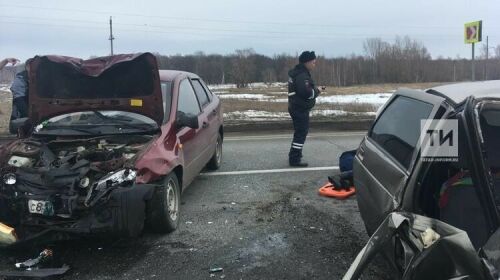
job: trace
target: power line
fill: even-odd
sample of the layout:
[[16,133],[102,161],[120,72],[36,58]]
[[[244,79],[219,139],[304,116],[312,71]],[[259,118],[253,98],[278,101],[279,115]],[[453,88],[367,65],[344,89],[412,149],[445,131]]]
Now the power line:
[[[258,34],[240,34],[243,33],[260,33],[260,31],[244,30],[219,29],[215,28],[204,28],[190,27],[171,25],[147,25],[119,23],[113,23],[116,25],[142,27],[143,29],[119,29],[119,31],[144,32],[149,33],[162,33],[171,34],[176,31],[183,31],[178,34],[197,35],[201,35],[208,36],[212,35],[219,36],[223,35],[230,36],[238,36],[252,38],[285,39],[290,38],[287,33],[261,33],[268,34],[276,34],[271,36],[267,36]],[[387,38],[391,39],[396,36],[392,34],[378,34],[374,33],[368,34],[334,34],[330,33],[326,34],[294,33],[296,35],[300,35],[300,38],[311,39],[341,39],[350,38],[354,39],[359,38],[370,38],[374,37]],[[34,22],[0,21],[1,22],[11,24],[40,26],[38,25],[65,28],[73,28],[71,27],[86,29],[104,29],[96,26],[59,24],[53,24]],[[456,38],[462,34],[452,35],[446,34],[411,34],[411,36],[422,37],[432,37],[441,38],[443,37]],[[160,28],[165,29],[172,29],[169,31],[165,31],[145,29],[144,27]],[[184,30],[203,31],[214,31],[220,33],[213,33],[187,32]],[[95,24],[100,24],[104,27],[105,22],[79,21],[74,22],[85,22]],[[284,36],[276,36],[281,34]]]
[[[311,32],[289,31],[278,31],[260,30],[238,29],[224,29],[218,28],[198,27],[194,27],[179,25],[159,25],[143,24],[123,23],[115,22],[114,25],[131,26],[137,27],[160,28],[169,28],[200,31],[202,30],[213,31],[231,32],[244,33],[252,33],[275,34],[284,34],[296,36],[301,35],[306,35],[315,38],[318,36],[324,36],[328,37],[332,36],[352,36],[352,33],[345,34],[333,33],[330,32],[326,33]],[[0,18],[23,19],[34,20],[32,19],[48,21],[67,22],[73,22],[86,23],[97,24],[101,25],[105,22],[97,21],[79,20],[58,18],[58,19],[51,18],[29,17],[9,16],[5,15],[0,15]],[[374,34],[356,34],[364,37],[372,37]],[[440,33],[435,36],[442,36]],[[391,34],[387,34],[388,37]]]
[[[256,24],[263,25],[275,25],[298,26],[330,27],[337,28],[366,28],[366,25],[356,25],[334,24],[318,24],[290,22],[251,21],[245,20],[223,19],[203,18],[181,17],[167,16],[149,15],[129,13],[121,13],[114,11],[103,11],[103,12],[92,10],[72,9],[68,9],[53,7],[25,6],[27,5],[3,5],[6,7],[29,9],[57,11],[86,13],[91,14],[102,14],[107,15],[111,14],[124,16],[152,18],[172,20],[198,21],[205,22],[234,23]],[[421,28],[426,29],[430,28],[437,29],[455,29],[458,27],[452,26],[447,26],[439,25],[435,26],[431,25],[398,25],[399,27],[412,28]],[[393,27],[392,23],[384,26],[387,27]],[[370,24],[370,28],[375,25]]]

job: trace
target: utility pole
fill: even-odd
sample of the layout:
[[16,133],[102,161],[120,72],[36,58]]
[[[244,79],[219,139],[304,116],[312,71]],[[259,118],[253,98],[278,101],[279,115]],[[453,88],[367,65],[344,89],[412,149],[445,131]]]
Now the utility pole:
[[489,49],[488,36],[486,36],[486,59],[484,69],[485,67],[484,73],[485,71],[485,80],[488,80],[488,65],[489,53]]
[[115,54],[114,53],[113,48],[113,41],[115,38],[113,37],[112,26],[112,17],[110,16],[109,24],[110,26],[110,36],[109,36],[111,51],[111,55]]
[[453,64],[453,81],[456,82],[456,62],[454,59]]

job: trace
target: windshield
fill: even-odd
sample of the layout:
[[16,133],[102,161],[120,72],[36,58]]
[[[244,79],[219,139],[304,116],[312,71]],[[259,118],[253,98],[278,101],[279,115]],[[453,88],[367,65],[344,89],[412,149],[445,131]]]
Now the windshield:
[[53,117],[35,127],[35,134],[50,134],[54,135],[59,134],[65,135],[118,134],[153,131],[159,128],[154,120],[139,114],[129,112],[117,111],[86,111],[82,112],[76,112]]

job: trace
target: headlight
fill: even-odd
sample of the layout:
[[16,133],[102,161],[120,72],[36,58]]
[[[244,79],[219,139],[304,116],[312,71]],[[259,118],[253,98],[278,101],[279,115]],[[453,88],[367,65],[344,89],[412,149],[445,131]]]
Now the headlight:
[[19,167],[32,167],[33,165],[34,160],[29,158],[16,156],[12,156],[9,160],[8,163],[10,166]]
[[3,182],[7,185],[12,185],[16,184],[17,180],[17,178],[15,174],[13,173],[8,173],[3,176]]

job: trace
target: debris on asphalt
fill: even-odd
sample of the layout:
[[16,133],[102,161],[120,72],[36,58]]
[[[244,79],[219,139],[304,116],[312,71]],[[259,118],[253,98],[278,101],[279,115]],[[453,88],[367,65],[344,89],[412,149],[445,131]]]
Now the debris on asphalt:
[[8,245],[17,242],[18,239],[14,228],[11,227],[2,223],[0,223],[0,243]]
[[223,268],[221,267],[212,267],[214,268],[210,268],[209,272],[212,273],[214,273],[223,272]]
[[45,249],[35,258],[27,260],[23,262],[15,263],[15,267],[20,270],[14,271],[0,271],[0,277],[20,277],[41,278],[53,276],[62,275],[66,273],[70,269],[68,265],[64,265],[59,268],[47,268],[41,266],[53,257],[53,251],[49,249]]
[[40,278],[54,276],[62,275],[64,274],[70,269],[68,265],[64,265],[60,268],[40,268],[28,270],[20,271],[0,271],[0,277],[25,277]]
[[33,259],[29,259],[23,262],[17,263],[16,262],[15,267],[20,269],[27,268],[31,268],[44,262],[51,258],[53,255],[53,254],[52,250],[48,249],[44,249],[39,255],[39,256]]

